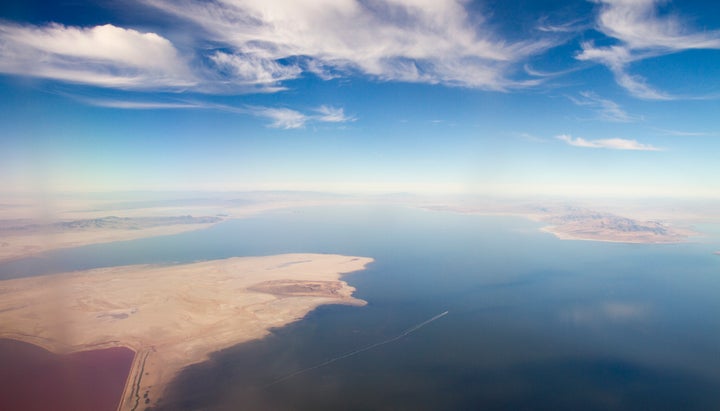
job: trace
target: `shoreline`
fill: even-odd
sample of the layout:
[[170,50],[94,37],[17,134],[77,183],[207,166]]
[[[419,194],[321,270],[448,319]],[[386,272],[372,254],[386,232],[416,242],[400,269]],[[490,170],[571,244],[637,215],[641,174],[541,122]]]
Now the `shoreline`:
[[632,244],[653,244],[660,245],[665,244],[669,245],[674,244],[680,244],[687,243],[688,239],[671,241],[652,241],[640,239],[618,239],[600,238],[584,237],[563,232],[555,229],[555,226],[545,226],[538,229],[541,231],[554,235],[558,240],[581,241],[591,241],[611,243]]
[[[211,353],[269,335],[274,329],[299,320],[319,306],[327,304],[347,304],[361,306],[367,303],[352,296],[355,288],[340,280],[341,275],[365,269],[373,260],[369,258],[324,254],[282,254],[262,257],[241,257],[170,266],[123,266],[0,281],[0,337],[34,344],[54,353],[69,353],[121,346],[132,350],[135,354],[118,410],[134,410],[140,406],[156,406],[162,399],[165,387],[184,367],[206,360]],[[39,301],[30,307],[23,301]]]
[[[166,206],[120,209],[110,207],[106,204],[80,203],[65,204],[57,209],[52,215],[48,216],[38,210],[19,211],[15,209],[0,209],[0,264],[38,256],[45,252],[91,245],[134,240],[179,234],[191,231],[202,230],[230,220],[243,219],[267,212],[298,207],[319,206],[339,203],[335,201],[285,199],[263,201],[259,203],[239,206],[219,201],[217,205],[193,206],[178,204],[174,206]],[[338,204],[354,204],[355,200],[344,200]],[[128,225],[117,224],[119,220],[127,220]]]
[[546,224],[537,230],[554,235],[559,240],[592,241],[612,243],[639,244],[678,244],[690,242],[688,237],[696,236],[701,234],[687,228],[679,228],[669,227],[656,221],[641,221],[604,212],[597,212],[592,210],[572,208],[556,210],[518,210],[506,211],[475,209],[469,206],[463,207],[454,207],[450,205],[441,206],[420,206],[419,209],[443,212],[450,212],[469,215],[515,217]]
[[150,228],[123,230],[99,230],[75,232],[71,231],[44,234],[40,233],[24,234],[3,237],[0,241],[0,264],[16,261],[37,256],[47,252],[99,244],[136,240],[155,237],[170,236],[192,231],[207,229],[225,220],[212,223],[200,224],[181,224]]

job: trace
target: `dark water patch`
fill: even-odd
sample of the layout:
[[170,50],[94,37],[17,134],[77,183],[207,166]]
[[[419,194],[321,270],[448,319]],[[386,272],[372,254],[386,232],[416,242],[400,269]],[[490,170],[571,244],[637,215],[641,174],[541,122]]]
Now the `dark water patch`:
[[112,411],[116,410],[122,396],[126,380],[130,371],[135,353],[128,348],[118,347],[73,353],[66,355],[58,355],[32,344],[6,339],[0,339],[0,410],[45,411],[49,410],[62,411]]
[[[442,390],[450,395],[459,394],[450,408],[460,410],[478,409],[489,410],[670,410],[699,410],[720,409],[720,397],[716,384],[676,370],[656,369],[621,360],[583,359],[553,360],[538,363],[527,364],[500,370],[468,370],[445,382]],[[448,370],[435,370],[441,372]]]
[[676,370],[657,369],[619,360],[577,359],[563,359],[523,364],[512,367],[489,368],[419,364],[408,363],[402,368],[393,368],[391,372],[371,366],[379,358],[349,359],[351,367],[328,367],[319,372],[265,388],[258,383],[271,378],[272,370],[277,371],[285,360],[291,364],[298,363],[292,352],[278,358],[271,358],[272,347],[283,343],[273,340],[242,345],[217,356],[208,363],[188,369],[174,382],[162,406],[156,410],[339,410],[553,410],[557,411],[594,410],[634,411],[639,410],[701,410],[720,409],[720,395],[716,384]]

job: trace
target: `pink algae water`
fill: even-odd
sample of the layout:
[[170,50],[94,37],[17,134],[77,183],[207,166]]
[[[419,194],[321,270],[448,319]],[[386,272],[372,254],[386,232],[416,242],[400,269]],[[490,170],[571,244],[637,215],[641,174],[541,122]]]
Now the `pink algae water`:
[[118,347],[80,352],[64,355],[55,354],[32,344],[6,339],[0,339],[0,410],[37,411],[55,410],[60,411],[115,411],[121,399],[127,377],[130,371],[135,353],[128,348]]

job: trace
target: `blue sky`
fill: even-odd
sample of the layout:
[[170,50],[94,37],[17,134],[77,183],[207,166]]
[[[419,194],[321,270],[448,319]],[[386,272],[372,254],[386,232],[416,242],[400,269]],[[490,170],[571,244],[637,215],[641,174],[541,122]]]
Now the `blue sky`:
[[109,0],[103,1],[11,2],[0,6],[0,191],[227,190],[287,189],[353,192],[402,192],[530,195],[719,197],[720,193],[720,127],[720,5],[704,1],[609,0],[586,1],[294,0],[232,1]]

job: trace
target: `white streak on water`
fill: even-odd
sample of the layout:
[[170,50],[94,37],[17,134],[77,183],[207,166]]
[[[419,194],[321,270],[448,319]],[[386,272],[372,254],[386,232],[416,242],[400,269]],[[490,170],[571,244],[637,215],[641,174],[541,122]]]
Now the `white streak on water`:
[[391,343],[403,338],[425,326],[432,322],[437,320],[443,317],[449,313],[449,311],[445,311],[406,330],[396,336],[389,339],[378,342],[324,361],[315,365],[295,371],[268,384],[262,388],[266,388],[301,374],[323,367],[340,360],[348,358],[383,345]]

